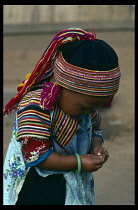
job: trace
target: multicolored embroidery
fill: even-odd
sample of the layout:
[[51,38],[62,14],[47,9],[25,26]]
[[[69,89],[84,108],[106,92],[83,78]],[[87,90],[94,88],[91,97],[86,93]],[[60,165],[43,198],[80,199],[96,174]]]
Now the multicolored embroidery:
[[40,104],[40,98],[42,90],[43,89],[39,89],[37,90],[28,92],[22,99],[19,104],[17,108],[17,110],[24,108],[29,105],[34,105],[39,106]]
[[51,131],[56,142],[63,147],[67,145],[67,144],[70,140],[75,132],[77,128],[78,124],[77,120],[71,117],[66,114],[56,105],[54,111],[52,123],[52,125],[51,126],[50,113],[48,111],[41,109],[40,104],[40,95],[41,91],[40,90],[36,90],[29,93],[25,96],[24,96],[19,105],[17,115],[18,113],[18,127],[17,140],[22,142],[22,150],[25,163],[26,162],[30,162],[35,160],[41,156],[49,149],[50,149],[50,141]]
[[78,67],[70,64],[71,63],[66,62],[64,58],[63,57],[62,52],[60,52],[54,64],[54,69],[53,67],[55,77],[58,84],[70,90],[84,94],[94,96],[106,96],[113,95],[118,91],[119,85],[120,75],[121,77],[119,65],[113,69],[105,71],[100,71],[87,69]]
[[98,130],[101,123],[101,117],[96,108],[94,109],[93,110],[91,114],[91,118],[92,126],[93,131]]
[[[62,147],[66,146],[76,131],[78,125],[78,121],[65,113],[56,104],[53,113],[52,123],[50,117],[50,112],[49,112],[40,108],[40,95],[41,91],[39,90],[33,91],[24,96],[19,105],[18,112],[17,110],[18,118],[18,126],[17,141],[20,141],[22,144],[22,150],[24,161],[25,163],[29,163],[33,162],[37,160],[49,150],[51,149],[51,144],[50,140],[51,134],[56,142]],[[95,108],[91,114],[91,117],[93,132],[92,134],[102,136],[102,133],[100,128],[101,118],[96,109]]]
[[31,137],[23,137],[21,138],[20,139],[20,140],[22,144],[22,146],[21,151],[22,149],[23,158],[25,163],[29,163],[33,161],[36,161],[37,159],[48,151],[51,145],[51,144],[50,140],[42,140]]
[[19,105],[17,115],[18,113],[18,132],[17,139],[28,136],[35,137],[39,139],[49,139],[50,135],[50,113],[47,111],[41,109],[40,106],[40,95],[41,91],[40,90],[36,90],[34,94],[34,91],[33,91],[27,94],[27,96],[23,97]]
[[96,108],[94,109],[93,110],[91,114],[92,129],[92,136],[98,136],[102,138],[103,140],[102,133],[102,129],[100,128],[101,122],[101,117]]
[[76,130],[78,125],[78,123],[76,119],[71,117],[72,116],[69,116],[65,113],[57,106],[56,106],[54,111],[52,123],[52,132],[56,141],[59,142],[57,143],[63,147],[65,147],[69,141],[70,141]]

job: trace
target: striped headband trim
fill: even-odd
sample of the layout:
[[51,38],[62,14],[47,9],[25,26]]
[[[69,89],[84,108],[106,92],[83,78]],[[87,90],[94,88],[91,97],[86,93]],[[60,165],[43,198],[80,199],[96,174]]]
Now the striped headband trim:
[[86,69],[82,68],[72,65],[65,61],[63,57],[61,52],[60,52],[58,57],[55,61],[54,66],[54,73],[57,83],[65,88],[69,89],[73,91],[88,95],[95,96],[106,96],[113,95],[118,91],[119,85],[120,75],[121,77],[120,69],[121,68],[117,67],[111,70],[105,71],[99,71]]

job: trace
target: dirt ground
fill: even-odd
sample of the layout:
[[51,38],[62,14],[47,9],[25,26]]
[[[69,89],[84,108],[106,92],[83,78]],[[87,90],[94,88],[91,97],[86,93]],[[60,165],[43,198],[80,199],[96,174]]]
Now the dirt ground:
[[[108,31],[109,32],[97,32],[97,38],[104,40],[113,47],[118,55],[122,74],[119,91],[115,97],[112,107],[108,109],[100,109],[99,111],[102,117],[102,123],[103,133],[105,140],[105,144],[106,146],[113,131],[117,130],[113,140],[109,146],[108,149],[110,155],[109,159],[100,170],[94,173],[95,181],[96,205],[135,205],[134,183],[135,181],[134,172],[134,120],[134,31],[116,31],[112,32]],[[40,35],[8,36],[4,37],[4,104],[6,104],[9,99],[15,95],[17,86],[24,78],[26,74],[31,72],[47,46],[51,40],[54,34],[46,35],[42,34]],[[13,124],[14,114],[4,117],[4,158],[10,140]]]

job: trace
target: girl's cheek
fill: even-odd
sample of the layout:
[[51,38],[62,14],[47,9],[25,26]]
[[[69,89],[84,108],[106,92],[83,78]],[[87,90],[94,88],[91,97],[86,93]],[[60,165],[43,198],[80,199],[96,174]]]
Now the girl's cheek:
[[83,115],[85,113],[79,109],[71,108],[73,109],[68,109],[62,110],[68,114],[68,115],[73,116]]

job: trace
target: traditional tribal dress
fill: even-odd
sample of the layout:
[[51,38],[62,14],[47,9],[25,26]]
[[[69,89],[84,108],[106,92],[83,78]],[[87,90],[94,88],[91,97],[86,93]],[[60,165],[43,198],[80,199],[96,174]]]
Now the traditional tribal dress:
[[[73,155],[77,153],[81,154],[85,154],[89,153],[90,146],[92,135],[97,135],[102,137],[100,126],[100,117],[96,109],[94,109],[91,115],[89,114],[75,118],[73,118],[64,113],[57,105],[54,108],[51,112],[45,111],[40,108],[40,101],[41,89],[37,89],[37,90],[29,92],[25,95],[19,104],[16,114],[16,118],[14,124],[12,136],[7,153],[4,166],[4,205],[14,205],[18,199],[18,195],[23,185],[26,176],[30,168],[31,167],[36,165],[46,158],[54,151],[64,155],[71,154]],[[90,205],[94,204],[94,182],[92,173],[82,172],[78,174],[74,171],[52,171],[41,169],[35,167],[36,171],[40,176],[45,177],[52,174],[58,174],[62,173],[66,181],[66,196],[65,205]]]
[[[87,154],[89,153],[92,136],[96,135],[102,138],[100,123],[100,116],[95,108],[91,114],[87,114],[76,118],[71,117],[66,114],[55,104],[56,98],[60,89],[60,86],[73,91],[87,95],[94,96],[114,96],[118,90],[120,77],[121,75],[117,56],[113,49],[108,44],[101,40],[96,39],[96,35],[77,28],[71,28],[60,32],[54,37],[38,62],[35,67],[29,78],[27,78],[18,88],[19,93],[9,101],[4,110],[4,115],[11,113],[15,108],[16,116],[11,141],[7,153],[4,165],[4,205],[15,205],[26,182],[30,169],[34,167],[39,176],[44,177],[54,174],[62,174],[66,182],[66,192],[65,205],[94,205],[94,182],[92,173],[84,172],[77,173],[74,171],[54,171],[36,168],[36,165],[45,159],[54,151],[63,155]],[[69,55],[73,53],[75,54],[70,56],[76,61],[83,61],[81,65],[67,61],[65,58],[65,52]],[[47,80],[53,73],[55,77],[56,83],[52,85],[48,84]],[[90,56],[86,66],[83,65],[84,60]],[[72,48],[63,51],[65,46]],[[74,53],[74,44],[77,47]],[[65,45],[70,42],[72,45]],[[81,44],[83,43],[85,47]],[[35,89],[36,84],[37,88]]]

